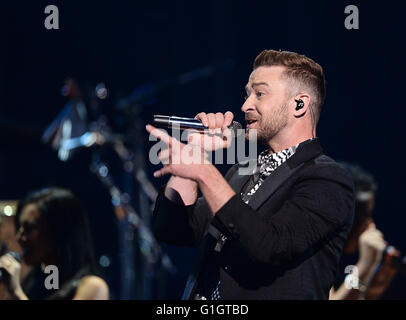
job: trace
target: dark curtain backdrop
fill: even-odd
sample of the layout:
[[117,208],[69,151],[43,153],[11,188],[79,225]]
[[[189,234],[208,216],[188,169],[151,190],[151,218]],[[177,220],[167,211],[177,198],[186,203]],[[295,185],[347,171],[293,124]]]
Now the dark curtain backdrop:
[[[1,1],[0,9],[0,199],[18,199],[29,191],[48,185],[57,185],[70,188],[82,199],[90,216],[97,254],[110,256],[113,262],[106,272],[113,291],[118,290],[117,237],[116,220],[108,193],[89,169],[92,150],[84,150],[67,163],[59,161],[55,151],[40,142],[41,135],[67,102],[60,89],[67,76],[76,78],[85,95],[99,82],[104,82],[111,94],[100,108],[114,130],[121,133],[150,120],[153,114],[170,114],[191,117],[201,111],[233,111],[238,121],[243,121],[241,107],[245,93],[244,88],[252,68],[253,60],[262,49],[282,49],[303,53],[320,63],[324,68],[327,80],[327,98],[321,117],[318,133],[326,153],[336,159],[357,163],[374,174],[379,186],[375,214],[376,224],[383,232],[387,241],[406,253],[404,234],[406,208],[403,200],[405,175],[402,161],[405,115],[404,13],[406,6],[400,2],[314,1],[63,1]],[[178,274],[168,280],[165,297],[179,297],[194,254],[194,250],[165,247],[179,269]],[[161,90],[151,98],[125,112],[116,108],[117,102],[144,84],[162,84]],[[58,5],[60,18],[60,30],[46,30],[44,26],[44,8],[49,4]],[[357,5],[360,13],[360,30],[347,30],[344,26],[344,7],[350,4]],[[166,180],[152,179],[153,166],[146,162],[148,176],[158,189]],[[198,78],[179,84],[178,76],[192,71]],[[392,289],[393,297],[406,297],[404,289]],[[199,68],[207,67],[209,71],[204,77]]]

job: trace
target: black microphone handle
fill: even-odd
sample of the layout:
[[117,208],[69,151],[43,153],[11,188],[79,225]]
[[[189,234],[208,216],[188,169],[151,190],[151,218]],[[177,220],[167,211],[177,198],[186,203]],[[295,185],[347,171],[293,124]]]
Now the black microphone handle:
[[[163,128],[178,128],[182,130],[191,129],[200,130],[198,131],[203,131],[208,129],[208,127],[204,126],[199,120],[191,118],[185,118],[173,116],[154,115],[153,123],[156,127]],[[227,127],[236,134],[238,129],[243,129],[240,123],[234,120],[231,125]]]

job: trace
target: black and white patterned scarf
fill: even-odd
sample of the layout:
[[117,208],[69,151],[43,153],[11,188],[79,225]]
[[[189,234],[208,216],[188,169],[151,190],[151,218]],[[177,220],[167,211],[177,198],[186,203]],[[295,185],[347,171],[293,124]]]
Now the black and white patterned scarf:
[[258,163],[256,168],[254,172],[253,171],[254,186],[241,193],[242,198],[245,203],[248,204],[251,198],[258,190],[266,178],[270,176],[276,169],[292,156],[294,155],[297,149],[298,145],[296,145],[276,153],[269,153],[269,149],[264,151],[258,157]]

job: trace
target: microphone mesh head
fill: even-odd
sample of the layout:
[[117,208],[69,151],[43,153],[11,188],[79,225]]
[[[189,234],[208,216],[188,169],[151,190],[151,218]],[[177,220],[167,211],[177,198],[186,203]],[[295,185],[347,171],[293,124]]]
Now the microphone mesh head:
[[230,130],[234,131],[234,134],[237,135],[237,131],[240,129],[242,129],[242,125],[238,122],[237,121],[233,121],[231,125],[229,127]]

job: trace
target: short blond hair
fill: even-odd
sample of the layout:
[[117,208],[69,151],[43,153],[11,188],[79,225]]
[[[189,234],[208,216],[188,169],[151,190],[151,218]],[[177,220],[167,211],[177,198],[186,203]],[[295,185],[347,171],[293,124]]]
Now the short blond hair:
[[314,126],[317,125],[320,115],[321,109],[324,103],[326,92],[325,79],[322,67],[311,59],[303,55],[294,52],[270,50],[263,50],[256,58],[253,65],[254,69],[263,66],[282,66],[286,68],[284,75],[286,79],[295,83],[301,88],[305,88],[310,90],[311,98],[310,106],[313,117]]

